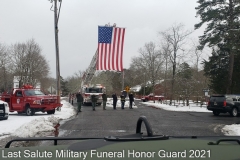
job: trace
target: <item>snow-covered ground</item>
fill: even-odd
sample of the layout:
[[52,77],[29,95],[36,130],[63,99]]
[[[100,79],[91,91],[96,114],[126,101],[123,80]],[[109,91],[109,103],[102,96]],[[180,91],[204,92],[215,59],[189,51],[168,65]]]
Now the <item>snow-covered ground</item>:
[[[54,127],[58,124],[60,120],[68,119],[75,115],[76,113],[75,109],[74,108],[68,101],[62,100],[61,102],[63,105],[61,111],[56,111],[54,115],[49,115],[45,113],[42,113],[38,112],[33,116],[27,116],[23,114],[20,114],[20,115],[15,112],[10,113],[8,120],[4,120],[0,121],[0,139],[4,138],[8,136],[28,137],[32,137],[40,133],[41,132],[51,132],[56,131]],[[177,106],[171,106],[163,104],[150,102],[140,102],[146,104],[147,104],[154,107],[159,108],[166,110],[179,111],[202,112],[211,112],[206,109],[206,106],[202,106],[202,107],[192,104],[188,107],[181,105]],[[226,125],[223,129],[222,131],[228,135],[240,135],[240,125],[234,124],[232,125]],[[107,105],[107,109],[112,107],[112,100],[108,99]],[[121,108],[121,104],[119,100],[116,107]],[[129,103],[130,102],[126,101],[125,106],[127,108],[129,107]],[[134,104],[133,108],[138,108]]]
[[[112,103],[113,105],[112,98],[108,98],[108,100],[106,106],[106,107],[110,108],[114,108],[113,107]],[[129,108],[129,102],[127,98],[124,106],[124,108]],[[116,108],[121,108],[121,102],[119,99],[117,102]],[[133,101],[133,106],[131,107],[136,108],[137,108],[137,107]]]
[[46,113],[38,112],[33,116],[27,116],[24,114],[19,114],[16,112],[10,112],[10,114],[8,120],[1,120],[0,123],[0,129],[1,127],[0,134],[0,139],[9,136],[28,137],[32,137],[42,131],[49,132],[53,131],[56,129],[54,127],[58,124],[60,120],[67,119],[71,117],[76,114],[74,108],[71,104],[64,100],[60,101],[63,105],[63,106],[60,112],[56,111],[54,115],[49,115]]

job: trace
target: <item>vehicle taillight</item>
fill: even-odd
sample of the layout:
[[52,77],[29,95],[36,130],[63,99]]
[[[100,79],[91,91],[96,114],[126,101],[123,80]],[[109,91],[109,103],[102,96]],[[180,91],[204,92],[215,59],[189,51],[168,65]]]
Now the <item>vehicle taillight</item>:
[[208,101],[208,106],[210,106],[210,101]]
[[223,104],[224,107],[227,106],[226,101],[224,101]]

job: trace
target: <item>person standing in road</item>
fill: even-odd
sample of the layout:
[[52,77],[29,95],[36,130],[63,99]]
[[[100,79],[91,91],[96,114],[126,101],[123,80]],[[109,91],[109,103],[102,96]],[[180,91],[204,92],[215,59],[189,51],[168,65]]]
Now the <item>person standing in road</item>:
[[78,92],[76,95],[77,103],[78,108],[78,112],[81,112],[81,108],[83,101],[83,97],[81,93],[82,92]]
[[92,107],[93,111],[95,111],[96,104],[97,102],[97,98],[95,94],[94,93],[91,97]]
[[74,96],[74,92],[71,96],[71,102],[73,106]]
[[69,93],[69,103],[71,103],[71,93]]
[[107,96],[104,92],[102,95],[103,105],[103,110],[106,110],[106,108]]
[[130,93],[129,96],[129,108],[132,109],[133,109],[132,104],[133,106],[134,98],[134,97],[132,93]]
[[117,96],[115,92],[112,96],[113,100],[113,109],[116,109],[117,100]]
[[124,109],[125,101],[125,95],[123,93],[121,96],[121,109]]

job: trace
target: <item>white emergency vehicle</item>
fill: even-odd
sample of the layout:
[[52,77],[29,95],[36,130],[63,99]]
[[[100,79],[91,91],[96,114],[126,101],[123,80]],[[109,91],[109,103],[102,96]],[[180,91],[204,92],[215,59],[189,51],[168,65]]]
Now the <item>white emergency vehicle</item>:
[[0,101],[0,119],[4,119],[7,120],[9,115],[9,107],[8,103],[1,100]]

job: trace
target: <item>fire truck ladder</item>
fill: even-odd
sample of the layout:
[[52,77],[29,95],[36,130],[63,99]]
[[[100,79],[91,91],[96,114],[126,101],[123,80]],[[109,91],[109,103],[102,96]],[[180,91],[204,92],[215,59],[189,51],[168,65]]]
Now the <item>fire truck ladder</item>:
[[91,82],[96,71],[96,64],[97,60],[98,50],[96,50],[95,55],[94,55],[90,64],[89,67],[88,67],[84,77],[83,76],[83,80],[81,86],[82,88],[83,86],[84,85],[89,85]]

